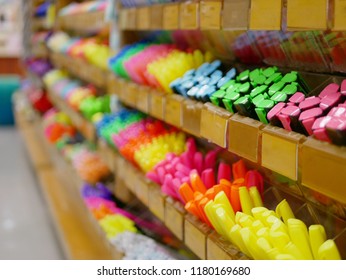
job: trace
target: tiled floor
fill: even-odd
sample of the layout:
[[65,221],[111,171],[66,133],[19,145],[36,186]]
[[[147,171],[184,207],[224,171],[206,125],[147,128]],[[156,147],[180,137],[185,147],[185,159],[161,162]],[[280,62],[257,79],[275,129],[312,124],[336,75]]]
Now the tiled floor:
[[54,230],[48,210],[44,200],[25,151],[25,147],[19,134],[15,129],[0,127],[0,259],[63,259],[63,255],[56,236]]

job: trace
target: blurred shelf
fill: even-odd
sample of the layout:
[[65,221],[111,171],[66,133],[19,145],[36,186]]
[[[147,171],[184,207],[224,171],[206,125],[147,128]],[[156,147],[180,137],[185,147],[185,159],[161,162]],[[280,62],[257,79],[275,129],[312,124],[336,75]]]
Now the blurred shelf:
[[66,70],[73,75],[102,89],[106,89],[107,85],[107,77],[108,71],[104,70],[85,61],[81,59],[70,57],[66,55],[54,52],[50,52],[50,58],[53,65],[57,68],[61,68]]
[[86,33],[98,31],[109,27],[110,24],[105,21],[105,11],[96,11],[94,12],[82,13],[60,16],[57,19],[57,27],[62,30],[66,30],[71,31]]
[[[346,22],[344,19],[346,15],[345,5],[341,0],[337,0],[335,4],[338,8],[329,13],[327,8],[330,4],[328,0],[309,1],[289,0],[285,6],[283,1],[249,0],[238,1],[234,0],[229,1],[223,0],[196,0],[192,1],[184,1],[181,3],[158,4],[149,6],[133,8],[124,8],[120,10],[119,17],[120,29],[125,30],[223,30],[281,30],[284,28],[291,31],[314,30],[346,30]],[[307,10],[312,11],[301,17],[301,10]]]
[[50,24],[49,25],[46,18],[33,18],[32,21],[32,29],[36,31],[41,30],[48,30],[54,27]]
[[54,160],[54,166],[50,164],[51,161],[50,154],[45,148],[45,144],[43,138],[42,124],[40,119],[35,119],[30,122],[18,111],[16,113],[16,121],[33,164],[44,195],[48,203],[53,220],[55,226],[66,257],[70,259],[120,259],[121,255],[115,251],[105,237],[100,236],[100,232],[96,227],[100,228],[93,219],[90,214],[86,212],[82,215],[76,211],[76,207],[82,207],[87,208],[82,204],[82,198],[80,201],[71,198],[71,193],[66,184],[62,183],[61,178],[58,174],[56,167],[58,163]]

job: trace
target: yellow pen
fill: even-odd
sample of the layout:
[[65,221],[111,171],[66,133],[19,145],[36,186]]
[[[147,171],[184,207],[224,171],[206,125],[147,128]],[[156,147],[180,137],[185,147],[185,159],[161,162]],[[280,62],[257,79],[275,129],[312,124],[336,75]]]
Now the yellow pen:
[[251,210],[252,214],[253,215],[255,219],[260,220],[261,220],[261,217],[262,213],[266,212],[267,210],[268,212],[268,209],[264,207],[256,207]]
[[252,256],[245,245],[241,235],[240,231],[242,228],[238,225],[237,224],[233,226],[228,234],[228,237],[231,242],[235,245],[245,254],[250,257],[252,257]]
[[272,225],[270,229],[272,230],[270,231],[277,231],[282,232],[288,234],[288,229],[286,225],[279,219],[277,219]]
[[230,202],[224,191],[221,191],[215,196],[214,201],[216,204],[220,204],[224,206],[227,213],[231,218],[233,221],[235,218],[235,214],[231,204],[230,203]]
[[321,260],[341,260],[341,257],[337,247],[334,241],[329,239],[330,240],[325,241],[320,247],[318,251],[318,259]]
[[265,227],[263,223],[259,220],[256,220],[251,224],[250,229],[255,233],[256,233],[261,229]]
[[254,206],[250,197],[247,187],[240,187],[239,190],[239,194],[242,211],[244,213],[250,215],[252,215],[251,209],[255,207]]
[[242,212],[240,212],[238,211],[235,215],[235,220],[236,224],[240,224],[240,219],[244,217],[252,217]]
[[239,218],[239,220],[238,224],[239,224],[243,227],[250,227],[248,228],[252,227],[253,224],[255,220],[254,219],[252,216],[246,215],[248,216],[243,216]]
[[259,229],[256,233],[256,234],[258,237],[262,237],[266,239],[271,241],[269,235],[270,230],[269,229],[268,227],[266,227]]
[[246,228],[242,228],[240,231],[241,236],[245,245],[253,258],[259,260],[264,260],[269,258],[265,252],[257,243],[258,239],[256,235],[247,227]]
[[257,188],[258,187],[250,187],[249,190],[249,192],[253,206],[256,207],[261,207],[263,206],[263,202],[260,194]]
[[289,235],[292,241],[302,253],[305,260],[306,259],[313,259],[312,251],[310,246],[309,237],[306,225],[300,220],[296,219],[288,219],[287,223]]
[[232,220],[230,216],[227,213],[224,206],[219,204],[215,205],[214,204],[214,208],[216,206],[217,207],[216,212],[216,216],[219,222],[219,226],[220,224],[222,228],[225,233],[229,232],[234,225],[235,225],[234,220]]
[[214,206],[214,202],[212,201],[210,201],[205,205],[204,210],[204,211],[208,219],[211,223],[217,232],[221,235],[226,235],[226,234],[223,230],[216,216],[215,208],[212,206]]
[[313,255],[316,260],[318,257],[318,251],[320,247],[326,240],[327,239],[325,230],[323,226],[321,225],[311,225],[309,228],[309,233],[310,243]]
[[269,234],[269,240],[273,246],[279,249],[279,250],[283,250],[288,243],[290,242],[290,238],[289,235],[283,232],[278,231],[274,231],[270,230],[268,236]]
[[284,199],[277,205],[276,209],[276,213],[278,217],[282,218],[285,224],[287,224],[287,220],[291,218],[295,218],[295,217],[291,208],[286,200],[287,199]]
[[283,251],[287,254],[288,254],[292,255],[295,259],[299,260],[303,260],[306,259],[303,254],[295,244],[294,245],[291,241],[287,243],[287,244],[283,249]]

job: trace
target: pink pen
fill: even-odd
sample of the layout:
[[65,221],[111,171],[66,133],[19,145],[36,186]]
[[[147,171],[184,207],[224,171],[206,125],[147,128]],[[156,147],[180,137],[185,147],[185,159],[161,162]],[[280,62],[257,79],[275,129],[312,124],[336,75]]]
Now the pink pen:
[[161,183],[163,183],[165,178],[166,172],[164,168],[165,167],[161,167],[157,168],[157,174],[159,179]]
[[215,177],[213,169],[210,168],[205,170],[202,173],[202,180],[207,188],[208,189],[212,188],[215,184],[216,185],[215,181]]
[[290,131],[295,130],[299,130],[298,118],[301,112],[301,110],[296,106],[289,106],[284,108],[283,108],[278,116],[278,117],[282,124],[285,129]]
[[326,125],[326,128],[328,135],[332,140],[332,142],[338,145],[345,145],[346,143],[346,120],[344,120],[340,118],[333,118],[333,119],[329,121]]
[[280,102],[277,104],[268,112],[267,117],[267,118],[270,123],[271,124],[275,126],[281,126],[281,123],[278,117],[282,109],[286,107],[286,104],[282,102]]
[[203,169],[213,168],[215,167],[217,155],[219,151],[217,150],[214,150],[210,151],[206,154],[204,164]]
[[191,169],[187,167],[181,163],[179,163],[178,165],[177,163],[176,170],[178,171],[184,174],[185,174],[185,176],[190,174]]
[[180,155],[181,160],[182,164],[186,166],[187,168],[192,169],[193,167],[193,156],[192,156],[186,151]]
[[316,138],[322,141],[325,141],[331,143],[331,140],[328,135],[325,126],[326,128],[326,124],[333,118],[330,116],[324,116],[326,117],[321,117],[315,120],[315,121],[312,127],[313,133],[315,137]]
[[301,113],[301,114],[299,117],[299,121],[301,122],[305,129],[308,134],[312,136],[313,132],[312,128],[314,123],[317,118],[322,116],[323,114],[323,110],[320,108],[312,108]]
[[194,155],[194,166],[196,170],[197,168],[198,174],[201,174],[203,170],[203,156],[201,152],[196,152]]
[[300,110],[304,111],[305,110],[311,109],[315,107],[319,106],[320,102],[321,102],[321,98],[314,96],[307,98],[299,104],[299,106]]
[[346,95],[346,79],[344,79],[341,84],[340,90],[342,95]]
[[330,84],[323,89],[319,95],[320,98],[322,98],[326,96],[327,94],[331,93],[335,93],[339,91],[339,85],[335,83],[332,83]]
[[326,112],[330,110],[330,109],[334,107],[338,104],[341,103],[343,95],[342,97],[341,93],[337,92],[338,93],[331,93],[327,95],[326,94],[324,98],[322,98],[320,105],[319,105],[322,110]]
[[161,182],[158,175],[153,171],[150,171],[146,173],[146,178],[147,178],[152,181],[158,184],[162,183]]
[[218,170],[218,174],[217,181],[219,184],[221,179],[225,179],[229,181],[231,181],[231,175],[232,171],[231,170],[231,166],[225,163],[221,162],[219,165]]

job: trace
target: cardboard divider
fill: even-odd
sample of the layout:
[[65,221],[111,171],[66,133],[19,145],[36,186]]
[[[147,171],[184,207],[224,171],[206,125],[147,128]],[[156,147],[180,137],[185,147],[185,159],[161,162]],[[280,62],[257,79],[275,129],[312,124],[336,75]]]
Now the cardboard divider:
[[270,1],[264,0],[251,0],[250,19],[249,28],[252,30],[281,30],[282,10],[283,0],[274,0]]
[[186,212],[182,204],[176,201],[170,197],[167,197],[165,203],[165,224],[178,239],[184,241],[184,223]]
[[202,109],[201,118],[200,132],[201,136],[224,148],[226,147],[227,143],[227,138],[228,124],[229,118],[233,115],[226,110],[216,106],[210,103],[206,103]]
[[150,25],[150,29],[154,30],[158,30],[162,29],[163,23],[163,5],[155,5],[150,7],[150,16],[151,20]]
[[187,30],[193,30],[198,29],[199,25],[199,3],[195,1],[190,1],[192,2],[188,2],[180,4],[180,29]]
[[207,242],[207,259],[210,260],[246,260],[251,259],[245,255],[241,252],[240,252],[238,248],[225,239],[217,233],[216,232],[212,232],[208,237]]
[[200,136],[201,120],[201,115],[203,107],[204,107],[202,103],[194,101],[194,100],[187,99],[183,102],[182,106],[183,106],[182,126],[184,130],[193,135],[198,137]]
[[105,12],[103,11],[96,11],[92,12],[82,13],[77,14],[61,16],[57,18],[57,23],[60,28],[66,30],[79,31],[85,32],[98,30],[105,27],[108,24],[105,20]]
[[150,103],[150,115],[151,115],[156,118],[162,120],[164,119],[164,112],[165,98],[165,94],[161,92],[156,90],[152,90],[151,92]]
[[222,0],[202,0],[200,3],[200,14],[199,18],[200,22],[200,29],[205,30],[219,30],[221,27],[221,20]]
[[290,132],[285,130],[281,128],[275,127],[268,125],[263,129],[262,136],[262,166],[274,171],[289,178],[294,180],[298,180],[298,159],[299,145],[305,140],[305,136],[294,132]]
[[228,150],[253,162],[258,163],[260,159],[261,143],[261,130],[264,126],[264,124],[260,122],[247,117],[245,117],[235,114],[229,120],[229,127],[228,131],[229,133]]
[[227,30],[246,30],[248,29],[249,19],[249,14],[250,4],[251,0],[224,0],[223,2],[222,17],[222,29]]
[[145,113],[149,113],[150,109],[151,88],[150,88],[146,86],[140,86],[139,89],[138,93],[137,98],[136,108],[141,111]]
[[344,187],[346,180],[346,147],[340,147],[310,138],[302,145],[301,161],[302,165],[302,184],[307,187],[312,189],[340,202],[346,205],[346,190]]
[[150,20],[151,14],[150,7],[140,7],[138,8],[137,9],[137,30],[148,30],[150,27],[151,22]]
[[124,84],[122,86],[122,91],[120,99],[125,103],[130,106],[134,108],[136,108],[137,104],[137,98],[139,91],[139,87],[137,84],[133,83],[129,83],[125,81],[124,80]]
[[184,235],[184,239],[185,243],[200,259],[205,260],[207,256],[207,240],[208,236],[213,230],[206,224],[202,222],[197,218],[190,214],[185,215]]
[[180,8],[179,4],[174,4],[170,5],[168,4],[163,6],[163,29],[166,30],[175,30],[179,29]]
[[168,95],[166,96],[165,109],[165,114],[164,121],[176,127],[181,128],[182,126],[182,108],[184,99],[181,95],[171,94],[173,95]]
[[148,203],[150,211],[162,221],[166,220],[165,219],[165,209],[166,195],[162,193],[160,186],[159,186],[155,184],[153,182],[149,188],[149,199]]

